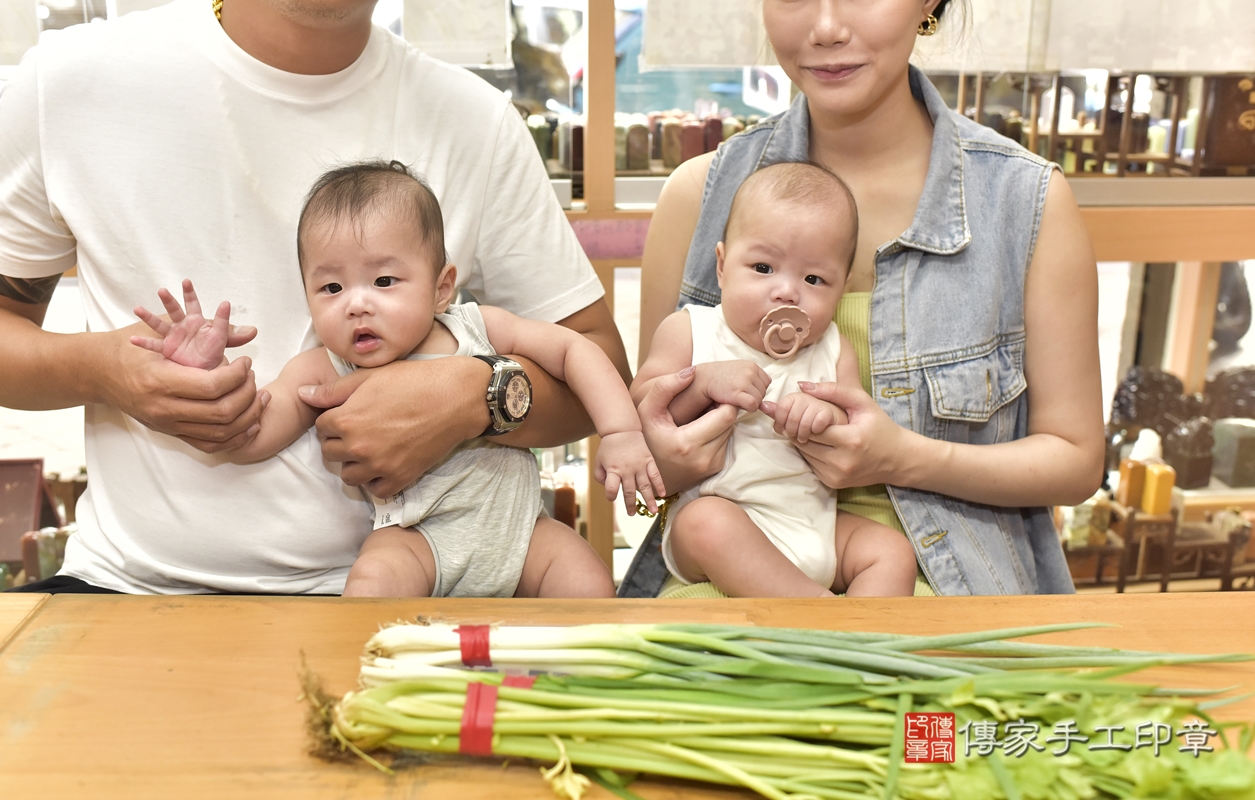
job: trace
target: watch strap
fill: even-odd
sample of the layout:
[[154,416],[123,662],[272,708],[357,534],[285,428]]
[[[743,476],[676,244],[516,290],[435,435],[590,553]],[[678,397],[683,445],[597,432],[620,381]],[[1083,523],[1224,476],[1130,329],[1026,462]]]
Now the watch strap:
[[471,357],[479,359],[495,369],[496,363],[505,363],[520,366],[517,362],[505,356],[497,355],[492,355],[476,354]]

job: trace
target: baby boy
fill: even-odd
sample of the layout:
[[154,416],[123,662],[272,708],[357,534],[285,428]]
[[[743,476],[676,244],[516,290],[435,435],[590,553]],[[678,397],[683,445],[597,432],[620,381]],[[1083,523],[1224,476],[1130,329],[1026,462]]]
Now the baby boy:
[[[587,410],[601,438],[595,471],[613,500],[620,486],[631,510],[639,490],[650,507],[666,492],[645,443],[630,395],[610,360],[595,344],[565,327],[521,318],[501,309],[472,303],[454,304],[456,268],[446,260],[441,210],[433,192],[401,163],[376,161],[348,165],[321,176],[308,195],[298,226],[298,257],[314,328],[323,346],[296,355],[264,390],[270,395],[253,441],[225,455],[237,464],[273,457],[309,429],[320,411],[300,401],[298,388],[332,381],[354,370],[378,367],[400,359],[421,360],[456,355],[478,357],[493,366],[500,411],[486,435],[521,424],[530,400],[530,384],[517,363],[496,355],[501,352],[524,356],[570,386]],[[542,514],[536,461],[529,451],[495,444],[487,436],[465,442],[415,483],[393,498],[375,499],[375,529],[365,541],[346,581],[345,596],[471,596],[610,597],[615,593],[611,577],[598,556],[574,531]],[[184,364],[210,368],[222,361],[230,306],[222,303],[214,320],[203,320],[191,281],[183,281],[186,313],[165,289],[159,291],[170,322],[137,307],[136,312],[161,338],[134,337],[132,342]]]
[[671,573],[686,583],[709,581],[730,596],[911,595],[916,575],[914,552],[904,535],[856,514],[837,514],[836,493],[821,483],[796,447],[847,419],[842,409],[792,388],[800,381],[859,383],[857,358],[832,321],[845,286],[857,237],[857,215],[852,193],[838,177],[819,165],[785,162],[761,169],[746,180],[735,196],[716,259],[722,305],[711,308],[690,305],[666,318],[655,333],[652,347],[633,384],[632,393],[638,403],[658,377],[701,364],[693,384],[670,407],[677,424],[688,423],[716,403],[740,407],[722,470],[668,506],[662,551]]

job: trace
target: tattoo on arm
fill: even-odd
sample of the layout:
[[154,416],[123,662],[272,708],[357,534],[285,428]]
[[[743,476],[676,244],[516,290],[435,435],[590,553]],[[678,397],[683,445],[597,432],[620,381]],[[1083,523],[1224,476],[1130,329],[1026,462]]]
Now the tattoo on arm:
[[56,287],[62,276],[56,275],[32,279],[24,279],[6,276],[0,276],[0,297],[5,297],[21,303],[36,305],[48,304]]

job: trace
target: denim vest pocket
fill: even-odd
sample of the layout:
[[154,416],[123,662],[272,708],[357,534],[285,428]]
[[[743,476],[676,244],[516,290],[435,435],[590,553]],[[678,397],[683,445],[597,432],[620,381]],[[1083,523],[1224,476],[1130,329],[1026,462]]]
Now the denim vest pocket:
[[927,367],[923,370],[929,387],[931,415],[939,419],[981,423],[989,421],[993,414],[1020,395],[1027,388],[1023,367],[1024,343],[1021,339],[999,345],[986,354],[973,358]]

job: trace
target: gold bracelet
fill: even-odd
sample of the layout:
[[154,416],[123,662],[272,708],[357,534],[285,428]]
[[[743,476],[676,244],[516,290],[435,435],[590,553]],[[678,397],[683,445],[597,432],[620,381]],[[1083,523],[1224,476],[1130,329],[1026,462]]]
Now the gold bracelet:
[[660,521],[659,526],[661,530],[665,529],[669,506],[678,499],[678,493],[663,498],[659,501],[657,514],[650,512],[644,502],[637,498],[636,503],[636,507],[637,513],[647,518],[652,518],[659,515]]

